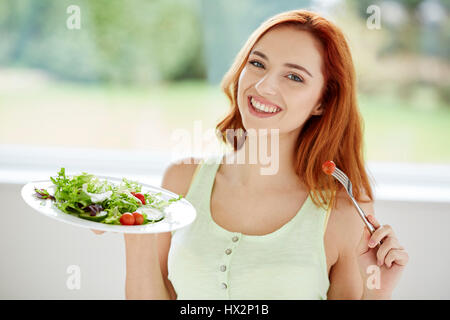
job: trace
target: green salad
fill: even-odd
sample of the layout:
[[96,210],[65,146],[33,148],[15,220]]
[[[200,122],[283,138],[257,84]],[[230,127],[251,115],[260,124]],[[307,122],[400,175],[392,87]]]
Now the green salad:
[[85,219],[101,223],[116,225],[140,225],[154,223],[163,220],[165,216],[164,209],[172,203],[181,199],[181,194],[177,198],[173,198],[166,201],[160,198],[161,193],[156,193],[142,192],[142,187],[136,182],[123,178],[121,184],[115,184],[104,180],[102,181],[94,175],[90,174],[84,172],[78,175],[67,177],[65,173],[65,168],[61,168],[56,177],[50,177],[55,187],[55,191],[52,195],[48,190],[35,188],[36,196],[41,199],[48,199],[54,202],[57,208],[66,213]]

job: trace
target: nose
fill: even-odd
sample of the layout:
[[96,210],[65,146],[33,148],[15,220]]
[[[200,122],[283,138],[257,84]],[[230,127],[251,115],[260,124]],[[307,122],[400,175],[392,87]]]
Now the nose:
[[255,88],[261,96],[268,95],[276,95],[276,85],[274,77],[273,77],[268,73],[263,77],[256,83]]

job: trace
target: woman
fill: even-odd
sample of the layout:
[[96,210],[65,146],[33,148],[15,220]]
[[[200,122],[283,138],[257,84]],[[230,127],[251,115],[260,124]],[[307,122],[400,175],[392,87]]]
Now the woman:
[[[196,207],[198,215],[193,224],[174,232],[155,235],[125,235],[127,264],[126,297],[148,299],[389,299],[409,257],[389,225],[381,226],[373,216],[373,195],[363,163],[361,120],[356,102],[355,73],[349,48],[341,31],[329,21],[314,13],[302,10],[283,12],[263,23],[249,38],[223,80],[222,86],[231,103],[231,111],[217,126],[225,142],[231,143],[234,151],[216,159],[191,159],[191,164],[173,164],[167,168],[163,178],[162,187],[184,196]],[[330,158],[347,174],[353,184],[353,193],[376,230],[371,236],[342,187],[334,179],[321,171],[321,164]],[[247,134],[252,129],[259,141],[277,142],[276,148],[271,149],[270,156],[279,162],[275,174],[261,174],[262,162],[250,163],[252,146]],[[243,135],[235,141],[226,134],[227,129],[242,129]],[[243,163],[231,163],[225,159],[248,159]],[[261,129],[268,129],[269,134],[261,134]]]

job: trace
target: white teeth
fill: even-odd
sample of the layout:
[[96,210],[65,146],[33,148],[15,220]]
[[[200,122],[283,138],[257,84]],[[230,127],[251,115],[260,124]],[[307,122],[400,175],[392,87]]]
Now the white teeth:
[[252,105],[257,109],[261,111],[263,111],[269,113],[273,113],[278,111],[278,108],[274,107],[270,107],[266,106],[265,105],[260,103],[254,99],[252,97],[251,101]]

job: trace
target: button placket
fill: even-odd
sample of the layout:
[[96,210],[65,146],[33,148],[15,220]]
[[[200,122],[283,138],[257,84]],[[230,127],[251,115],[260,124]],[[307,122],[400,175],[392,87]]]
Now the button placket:
[[239,243],[241,236],[240,234],[235,233],[230,236],[230,241],[227,246],[223,251],[221,262],[218,267],[219,279],[219,284],[222,290],[226,292],[227,298],[229,295],[229,288],[230,286],[229,281],[229,277],[230,265],[232,257],[236,247]]

